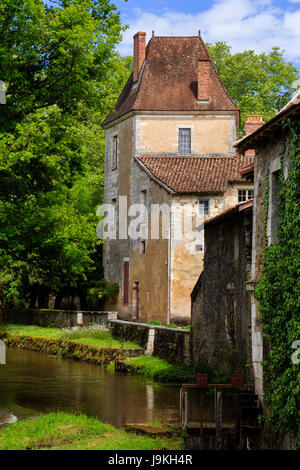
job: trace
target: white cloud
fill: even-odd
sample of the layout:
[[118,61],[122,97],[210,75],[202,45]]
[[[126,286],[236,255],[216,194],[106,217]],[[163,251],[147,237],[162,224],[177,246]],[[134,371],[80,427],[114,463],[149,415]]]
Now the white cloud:
[[[123,34],[123,40],[119,47],[120,53],[126,55],[132,54],[133,44],[132,38],[136,31],[145,31],[149,40],[153,29],[156,36],[184,36],[197,35],[200,28],[203,39],[207,42],[225,41],[232,46],[234,52],[252,49],[258,52],[269,51],[274,45],[286,50],[286,58],[300,63],[300,8],[295,11],[283,10],[274,6],[273,0],[214,0],[210,8],[204,11],[194,14],[167,11],[159,15],[149,13],[140,8],[128,13],[126,21],[131,27]],[[300,3],[300,0],[289,0],[295,3]]]

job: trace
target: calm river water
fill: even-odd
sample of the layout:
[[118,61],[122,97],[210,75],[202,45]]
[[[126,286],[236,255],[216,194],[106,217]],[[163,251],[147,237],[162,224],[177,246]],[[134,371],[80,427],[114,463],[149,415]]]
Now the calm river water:
[[121,427],[127,422],[146,422],[160,416],[175,418],[179,416],[179,387],[155,384],[148,379],[138,376],[123,375],[106,370],[99,366],[86,363],[67,360],[37,352],[7,348],[6,365],[0,365],[0,417],[5,410],[14,414],[18,419],[52,411],[76,412],[98,417],[103,421]]

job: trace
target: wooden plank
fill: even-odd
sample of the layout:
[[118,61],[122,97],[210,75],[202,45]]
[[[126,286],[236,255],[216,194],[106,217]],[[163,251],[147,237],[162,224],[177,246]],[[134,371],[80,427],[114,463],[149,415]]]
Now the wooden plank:
[[222,428],[223,408],[223,401],[222,392],[218,390],[216,396],[216,449],[221,451],[223,442],[222,441]]
[[[202,386],[195,384],[182,384],[182,390],[195,389],[200,389],[215,388],[221,390],[225,389],[226,390],[236,390],[236,387],[233,387],[232,384],[208,384],[208,386]],[[247,390],[254,390],[254,386],[251,384],[243,384],[243,385],[240,390],[242,391]]]
[[188,418],[188,395],[187,391],[182,391],[181,394],[181,404],[182,422],[182,427],[184,430],[187,426]]
[[[204,433],[207,430],[211,430],[215,432],[216,430],[216,423],[214,422],[207,422],[203,421],[202,425]],[[194,417],[192,421],[188,421],[186,429],[198,429],[200,433],[200,429],[201,425],[200,421],[194,421]],[[223,422],[222,425],[222,429],[225,430],[230,431],[234,431],[236,426],[235,423],[231,422]]]

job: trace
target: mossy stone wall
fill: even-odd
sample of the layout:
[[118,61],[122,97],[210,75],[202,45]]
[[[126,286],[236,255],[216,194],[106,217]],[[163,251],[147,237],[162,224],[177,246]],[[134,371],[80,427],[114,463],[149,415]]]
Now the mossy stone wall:
[[12,309],[5,312],[4,316],[4,320],[6,323],[30,325],[35,325],[43,327],[54,327],[59,328],[72,327],[78,325],[78,313],[82,314],[82,323],[85,327],[94,324],[103,325],[107,325],[108,320],[117,318],[117,314],[113,312],[87,311],[80,312],[76,311],[47,309]]
[[146,349],[148,342],[149,330],[155,331],[153,352],[152,355],[159,357],[175,364],[181,364],[190,365],[190,332],[186,330],[174,329],[160,326],[129,322],[127,322],[118,320],[109,322],[112,334],[112,336],[120,339],[133,341]]

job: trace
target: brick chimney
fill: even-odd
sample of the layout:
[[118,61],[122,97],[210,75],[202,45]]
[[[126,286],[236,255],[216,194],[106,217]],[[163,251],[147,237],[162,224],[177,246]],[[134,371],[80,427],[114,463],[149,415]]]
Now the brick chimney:
[[134,35],[133,40],[134,38],[134,54],[133,75],[133,82],[136,82],[138,80],[139,74],[145,59],[146,53],[146,33],[144,32],[139,32]]
[[[244,128],[245,132],[245,136],[248,135],[263,126],[265,123],[263,120],[263,116],[261,115],[248,115],[245,122],[245,126]],[[255,154],[255,149],[248,149],[245,153],[246,156],[254,156]]]
[[246,119],[245,126],[245,135],[249,135],[249,134],[263,126],[265,123],[263,120],[263,116],[261,115],[248,115]]
[[197,95],[198,101],[202,101],[207,102],[209,101],[209,92],[210,70],[210,61],[208,60],[199,60],[198,63],[198,97]]

